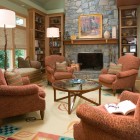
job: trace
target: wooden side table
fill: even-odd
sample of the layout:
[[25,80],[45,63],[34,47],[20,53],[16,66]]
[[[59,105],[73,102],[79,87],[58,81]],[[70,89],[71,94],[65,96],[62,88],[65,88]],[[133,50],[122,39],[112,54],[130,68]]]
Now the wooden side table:
[[70,65],[72,66],[70,67],[74,68],[74,71],[80,71],[80,64],[76,63]]

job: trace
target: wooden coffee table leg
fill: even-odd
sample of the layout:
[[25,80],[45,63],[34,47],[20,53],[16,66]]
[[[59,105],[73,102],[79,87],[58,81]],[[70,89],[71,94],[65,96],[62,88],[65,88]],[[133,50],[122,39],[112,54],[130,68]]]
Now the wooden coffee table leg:
[[56,101],[56,90],[54,88],[54,101]]
[[68,92],[68,114],[72,113],[71,112],[71,101],[70,92]]

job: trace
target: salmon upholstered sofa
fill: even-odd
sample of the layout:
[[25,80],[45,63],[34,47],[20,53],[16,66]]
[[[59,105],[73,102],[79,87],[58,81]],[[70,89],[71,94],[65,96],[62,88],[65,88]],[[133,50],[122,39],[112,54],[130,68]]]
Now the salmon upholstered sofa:
[[[7,85],[7,82],[3,73],[1,69],[0,70],[0,113],[0,119],[3,119],[9,117],[20,115],[27,113],[36,111],[40,111],[41,119],[45,118],[44,117],[45,103],[45,93],[43,89],[35,84],[30,84],[29,78],[27,77],[20,77],[19,73],[17,77],[16,76],[15,74],[12,80],[9,79],[9,81],[12,81],[13,79],[13,83],[11,82],[11,85]],[[21,84],[23,85],[18,85]],[[16,85],[17,83],[17,87]]]
[[[21,76],[24,77],[28,77],[30,81],[30,83],[35,83],[41,80],[42,80],[41,64],[39,61],[38,61],[30,61],[30,66],[28,67],[24,67],[24,66],[13,69],[8,69],[8,71],[12,71],[15,70],[20,73]],[[3,68],[2,70],[3,74],[5,70]]]
[[22,77],[28,76],[29,79],[31,83],[32,83],[42,80],[41,64],[39,61],[34,60],[30,60],[29,56],[28,58],[27,56],[25,59],[21,57],[18,57],[18,68],[16,70],[20,73]]
[[120,101],[127,100],[131,100],[135,105],[136,103],[136,107],[135,111],[126,116],[125,115],[117,114],[112,114],[108,113],[104,108],[103,105],[99,106],[92,106],[85,104],[83,104],[78,107],[76,112],[78,117],[80,118],[80,122],[75,124],[74,125],[74,139],[77,140],[139,140],[140,138],[140,93],[134,93],[129,91],[125,91],[121,94],[120,99]]

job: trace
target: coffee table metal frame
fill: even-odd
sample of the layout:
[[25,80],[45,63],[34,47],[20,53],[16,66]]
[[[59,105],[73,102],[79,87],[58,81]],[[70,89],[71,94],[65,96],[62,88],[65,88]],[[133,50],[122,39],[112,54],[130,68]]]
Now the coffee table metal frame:
[[[61,82],[61,80],[59,81],[57,81],[52,84],[52,86],[54,90],[54,101],[58,101],[68,98],[68,114],[71,114],[74,104],[75,101],[77,96],[84,99],[85,100],[96,105],[100,105],[101,103],[101,89],[102,85],[98,82],[93,81],[99,85],[96,87],[94,87],[90,89],[85,90],[87,89],[81,90],[70,90],[62,88],[59,87],[54,84],[57,82]],[[89,92],[94,91],[96,90],[99,90],[99,103],[98,103],[83,96],[82,95]],[[58,98],[56,96],[56,90],[63,91],[67,92],[68,94],[69,95],[64,97]],[[71,97],[73,97],[74,96],[72,103],[71,101]]]

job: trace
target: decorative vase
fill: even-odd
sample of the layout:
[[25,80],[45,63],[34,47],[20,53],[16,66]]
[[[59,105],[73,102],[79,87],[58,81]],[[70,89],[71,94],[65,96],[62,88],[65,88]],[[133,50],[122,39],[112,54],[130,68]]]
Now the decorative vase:
[[105,39],[109,39],[110,37],[110,32],[106,30],[104,33],[104,37]]
[[127,49],[125,45],[123,48],[123,51],[124,53],[127,52]]

